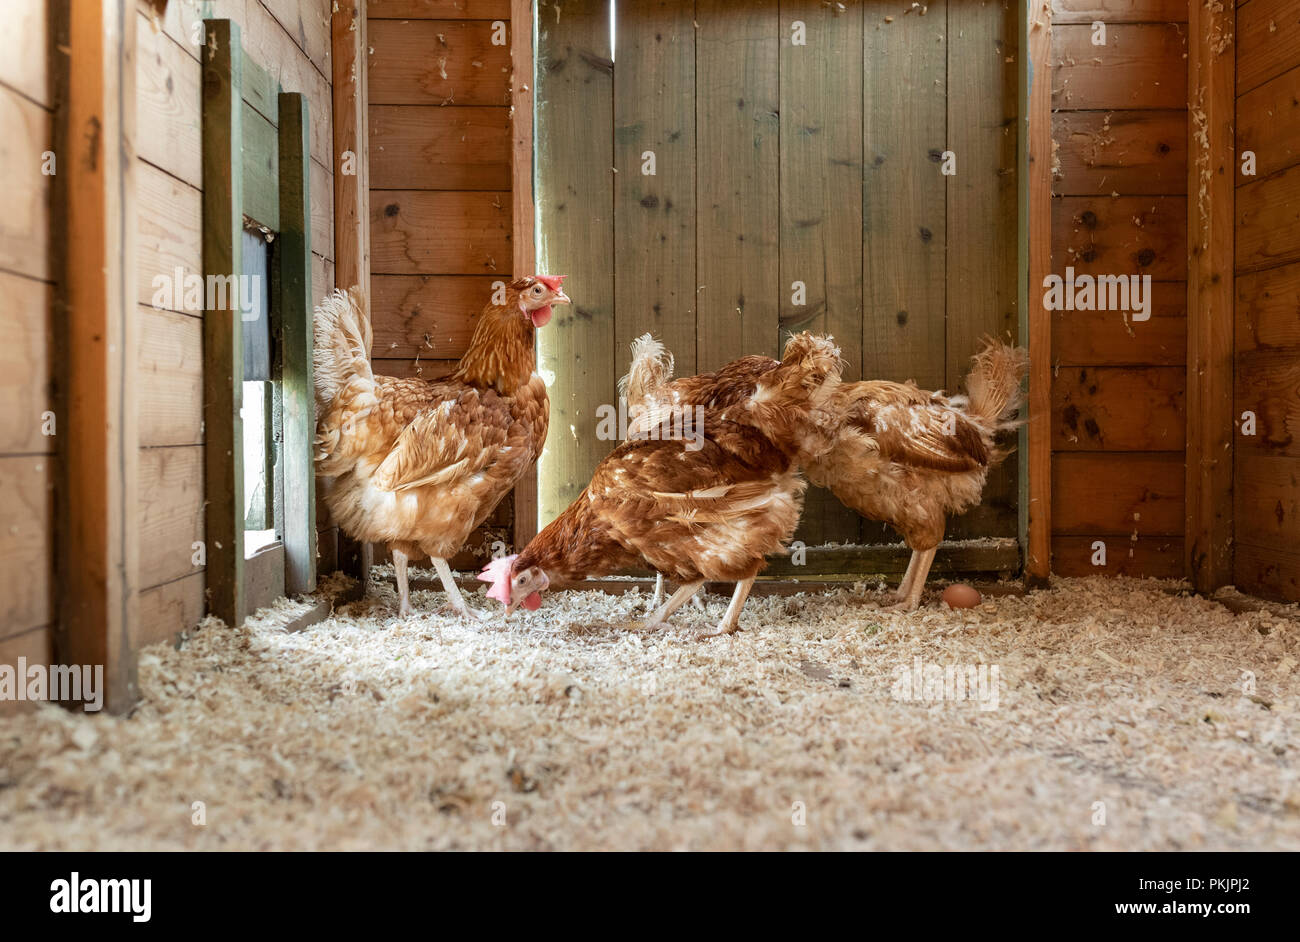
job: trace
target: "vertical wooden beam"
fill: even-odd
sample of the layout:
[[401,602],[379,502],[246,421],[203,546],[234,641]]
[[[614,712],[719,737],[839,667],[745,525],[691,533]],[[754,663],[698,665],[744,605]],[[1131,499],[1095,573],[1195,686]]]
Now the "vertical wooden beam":
[[1191,3],[1189,9],[1188,74],[1189,110],[1188,133],[1188,299],[1186,509],[1186,559],[1188,575],[1197,591],[1208,592],[1232,581],[1233,393],[1233,369],[1235,105],[1235,2],[1227,0],[1220,4]]
[[56,33],[65,64],[57,81],[65,92],[57,121],[56,238],[64,243],[57,249],[66,389],[62,419],[62,484],[59,544],[60,614],[53,653],[58,664],[104,665],[107,709],[123,713],[137,698],[134,630],[138,600],[138,447],[135,366],[137,351],[135,261],[135,4],[121,0],[85,0],[57,12]]
[[599,460],[617,443],[596,440],[594,407],[614,395],[617,362],[626,362],[626,351],[614,350],[613,167],[613,73],[607,0],[565,1],[541,0],[538,15],[536,145],[540,267],[569,276],[564,286],[574,304],[560,308],[550,325],[537,333],[542,368],[555,377],[549,389],[551,414],[545,457],[539,468],[540,520],[551,521],[583,490]]
[[316,524],[315,519],[313,337],[312,260],[310,210],[310,144],[309,111],[305,96],[299,93],[279,94],[279,208],[280,228],[276,258],[278,269],[278,302],[273,308],[279,325],[283,441],[285,592],[290,596],[314,591],[316,584]]
[[[331,17],[334,174],[335,282],[340,287],[361,286],[367,299],[371,298],[368,130],[367,112],[368,57],[366,0],[336,0]],[[338,567],[362,582],[363,591],[368,581],[373,552],[369,545],[359,543],[339,532]]]
[[1025,578],[1029,583],[1046,584],[1050,574],[1051,508],[1051,450],[1052,314],[1044,304],[1043,281],[1051,271],[1051,208],[1052,166],[1050,57],[1051,43],[1051,10],[1047,0],[1025,0],[1028,16],[1026,69],[1028,83],[1027,112],[1022,121],[1028,137],[1027,230],[1028,240],[1027,309],[1030,364],[1024,474],[1027,479],[1021,489],[1023,512],[1027,512],[1025,550]]
[[[511,54],[512,228],[512,272],[515,278],[535,272],[536,264],[535,209],[533,186],[533,151],[534,65],[533,44],[534,0],[511,0]],[[516,552],[536,535],[538,525],[537,466],[533,465],[514,489],[513,541]]]
[[244,613],[244,531],[242,409],[242,322],[238,281],[242,275],[243,189],[242,156],[241,50],[239,25],[229,20],[205,19],[202,95],[203,209],[203,268],[208,281],[230,278],[224,299],[212,290],[206,299],[204,321],[204,397],[207,587],[209,611],[233,627],[243,622]]

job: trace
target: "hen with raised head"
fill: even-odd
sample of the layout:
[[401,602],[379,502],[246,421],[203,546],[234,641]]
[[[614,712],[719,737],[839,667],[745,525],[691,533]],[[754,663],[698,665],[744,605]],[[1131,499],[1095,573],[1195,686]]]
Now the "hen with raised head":
[[461,615],[471,615],[446,563],[539,457],[547,433],[549,406],[545,384],[535,371],[535,330],[550,321],[553,305],[570,301],[561,288],[562,276],[528,276],[506,284],[501,303],[489,302],[479,317],[468,349],[450,375],[430,380],[375,376],[370,366],[371,330],[367,300],[358,288],[333,292],[315,311],[315,384],[317,411],[317,465],[323,497],[336,524],[356,540],[391,544],[402,616],[411,613],[406,567],[409,557],[430,555],[447,593],[450,606]]

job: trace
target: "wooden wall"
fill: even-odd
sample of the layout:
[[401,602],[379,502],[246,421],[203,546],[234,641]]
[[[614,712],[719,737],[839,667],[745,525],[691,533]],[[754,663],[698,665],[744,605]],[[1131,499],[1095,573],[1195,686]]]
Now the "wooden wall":
[[[14,664],[21,655],[33,663],[48,663],[56,608],[53,599],[53,520],[56,438],[45,433],[43,414],[54,409],[52,365],[56,358],[50,301],[53,287],[49,243],[51,178],[42,172],[43,154],[52,147],[52,91],[48,70],[48,0],[15,0],[7,4],[0,34],[0,177],[6,181],[0,200],[0,387],[4,408],[0,412],[0,568],[0,663]],[[14,708],[11,703],[0,702],[0,711]]]
[[[832,332],[846,359],[845,378],[913,379],[930,388],[958,389],[981,334],[1016,334],[1016,122],[1018,14],[1012,5],[938,0],[917,7],[891,2],[669,0],[619,5],[613,50],[607,1],[566,2],[539,4],[536,149],[541,266],[565,272],[573,303],[540,338],[544,368],[553,373],[551,426],[539,495],[543,521],[553,518],[584,487],[594,466],[616,443],[596,439],[597,406],[617,404],[616,378],[627,370],[629,341],[648,330],[667,343],[682,375],[713,369],[744,353],[777,354],[790,331]],[[898,539],[816,490],[809,495],[799,537],[810,545]],[[1014,461],[996,472],[983,506],[949,525],[949,536],[1016,536]],[[941,173],[945,150],[956,156],[956,175]],[[655,174],[642,172],[647,151],[654,152]],[[805,285],[804,304],[794,299],[793,282]],[[807,45],[794,44],[800,25]]]
[[[202,272],[201,74],[196,25],[203,17],[229,18],[241,24],[243,48],[284,90],[305,93],[310,109],[313,293],[318,298],[333,288],[332,158],[329,0],[170,0],[165,20],[159,23],[142,1],[137,19],[139,71],[137,80],[139,249],[138,282],[140,326],[139,381],[140,487],[140,644],[163,639],[194,625],[204,614],[204,572],[196,561],[194,545],[204,539],[202,312],[169,302],[154,306],[154,276]],[[253,111],[267,106],[247,87],[244,100]]]
[[[450,371],[468,346],[477,316],[491,296],[493,283],[512,279],[510,0],[368,0],[371,263],[374,370],[383,375],[435,378]],[[486,543],[512,540],[513,502],[507,497],[452,564],[460,568],[473,566]],[[506,43],[493,44],[494,32]]]
[[[1058,311],[1053,313],[1051,401],[1052,445],[1051,570],[1062,575],[1117,574],[1169,577],[1183,576],[1187,234],[1187,5],[1177,0],[1052,0],[1052,125],[1054,160],[1051,223],[1052,272],[1063,276],[1068,265],[1080,274],[1150,275],[1154,281],[1151,319],[1138,323],[1115,311]],[[1092,44],[1094,20],[1106,23],[1106,45]],[[1106,543],[1106,566],[1093,566],[1094,541]]]
[[1244,175],[1238,164],[1236,198],[1235,417],[1238,424],[1246,410],[1258,416],[1256,435],[1237,435],[1235,478],[1235,582],[1241,590],[1270,597],[1300,601],[1300,8],[1291,0],[1250,0],[1238,5],[1236,63],[1237,95],[1237,153],[1254,152],[1257,163],[1255,176]]

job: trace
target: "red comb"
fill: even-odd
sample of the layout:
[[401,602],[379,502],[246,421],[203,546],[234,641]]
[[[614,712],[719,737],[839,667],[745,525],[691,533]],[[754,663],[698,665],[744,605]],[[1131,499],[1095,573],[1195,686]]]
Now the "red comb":
[[486,594],[488,598],[496,600],[509,607],[511,600],[510,583],[511,571],[513,563],[517,557],[517,554],[495,559],[485,566],[481,573],[477,576],[478,580],[488,582],[492,584]]
[[561,284],[566,276],[562,275],[557,276],[537,275],[537,279],[553,291],[557,291],[561,290]]

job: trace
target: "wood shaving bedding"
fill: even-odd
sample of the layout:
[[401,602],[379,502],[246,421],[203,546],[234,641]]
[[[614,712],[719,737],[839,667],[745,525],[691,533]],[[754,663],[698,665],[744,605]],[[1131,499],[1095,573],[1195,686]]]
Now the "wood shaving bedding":
[[[914,616],[882,611],[890,598],[861,586],[820,596],[750,598],[739,635],[705,643],[692,637],[721,618],[727,599],[710,595],[705,613],[683,608],[669,631],[641,634],[625,630],[644,611],[645,595],[550,592],[541,610],[477,628],[436,612],[442,593],[413,592],[417,616],[399,621],[389,585],[301,633],[285,632],[298,607],[286,602],[233,630],[210,618],[176,648],[157,644],[140,656],[141,703],[130,718],[84,715],[49,706],[0,720],[0,849],[1300,849],[1300,766],[1297,762],[1300,612],[1295,605],[1237,614],[1165,582],[1097,578],[1056,580],[1050,590],[994,598],[969,611],[938,609],[935,592]],[[997,666],[1001,682],[997,710],[968,701],[900,701],[891,694],[918,657],[923,665]]]

